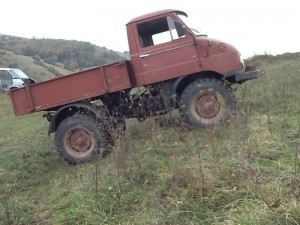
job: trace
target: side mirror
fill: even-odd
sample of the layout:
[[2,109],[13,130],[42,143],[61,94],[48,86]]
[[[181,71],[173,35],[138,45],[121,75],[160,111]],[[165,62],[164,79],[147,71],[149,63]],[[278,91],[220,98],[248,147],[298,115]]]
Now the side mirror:
[[178,21],[174,21],[176,30],[177,30],[178,37],[181,37],[185,35],[185,30],[183,25]]

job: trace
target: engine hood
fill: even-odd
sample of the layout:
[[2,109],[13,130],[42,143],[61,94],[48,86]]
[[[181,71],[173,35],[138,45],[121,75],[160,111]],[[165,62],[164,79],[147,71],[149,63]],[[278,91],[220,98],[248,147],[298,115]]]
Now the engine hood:
[[223,41],[205,36],[196,36],[195,40],[202,67],[203,70],[214,71],[220,74],[225,74],[229,72],[243,69],[243,61],[239,52],[234,46],[230,44]]
[[200,52],[203,58],[204,57],[211,56],[221,54],[234,53],[234,52],[240,55],[239,51],[232,45],[221,40],[216,39],[205,36],[198,36],[200,37],[196,37],[195,40],[200,48]]

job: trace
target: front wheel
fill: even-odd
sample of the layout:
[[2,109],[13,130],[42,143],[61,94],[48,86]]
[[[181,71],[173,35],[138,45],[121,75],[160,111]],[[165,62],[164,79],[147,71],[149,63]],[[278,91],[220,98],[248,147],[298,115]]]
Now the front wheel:
[[179,111],[184,124],[190,129],[200,127],[211,127],[215,125],[219,124],[225,121],[230,115],[232,111],[236,106],[236,102],[235,97],[231,88],[223,82],[219,80],[211,79],[201,79],[195,81],[187,86],[184,90],[180,98],[179,105]]
[[101,157],[103,153],[109,142],[109,136],[107,131],[102,123],[97,122],[95,118],[90,116],[84,115],[74,115],[63,120],[58,127],[55,136],[55,143],[57,150],[64,159],[66,161],[71,164],[76,164],[85,162],[90,160],[97,155]]

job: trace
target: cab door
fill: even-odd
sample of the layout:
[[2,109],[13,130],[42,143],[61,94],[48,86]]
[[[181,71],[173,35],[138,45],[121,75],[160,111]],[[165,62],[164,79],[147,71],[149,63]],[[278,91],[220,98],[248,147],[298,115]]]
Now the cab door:
[[187,32],[181,22],[174,20],[170,15],[163,17],[152,19],[137,25],[137,31],[139,39],[139,58],[144,78],[145,84],[150,84],[156,82],[194,73],[200,70],[199,58],[193,36]]

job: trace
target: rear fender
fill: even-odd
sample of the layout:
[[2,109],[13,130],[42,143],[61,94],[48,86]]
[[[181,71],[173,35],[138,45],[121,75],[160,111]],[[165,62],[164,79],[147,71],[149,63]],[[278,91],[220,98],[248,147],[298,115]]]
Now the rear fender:
[[87,103],[83,102],[81,103],[69,104],[62,107],[57,111],[55,113],[53,117],[52,117],[49,125],[48,134],[49,135],[54,132],[55,132],[60,123],[66,118],[75,114],[79,113],[83,114],[92,115],[96,117],[98,117],[100,116],[94,104],[86,102]]

